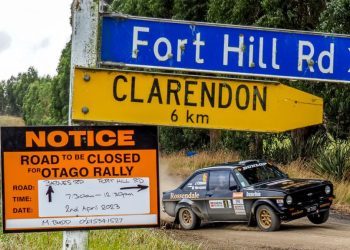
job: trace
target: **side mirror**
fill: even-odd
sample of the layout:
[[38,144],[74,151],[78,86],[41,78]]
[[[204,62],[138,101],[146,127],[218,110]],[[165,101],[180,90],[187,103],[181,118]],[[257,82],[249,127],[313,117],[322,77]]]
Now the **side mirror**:
[[238,185],[233,185],[229,187],[230,191],[238,190]]

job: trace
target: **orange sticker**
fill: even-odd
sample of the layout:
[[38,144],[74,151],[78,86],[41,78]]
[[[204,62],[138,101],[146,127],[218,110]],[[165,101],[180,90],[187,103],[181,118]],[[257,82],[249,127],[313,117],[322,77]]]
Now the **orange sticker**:
[[233,192],[233,198],[243,198],[243,192]]

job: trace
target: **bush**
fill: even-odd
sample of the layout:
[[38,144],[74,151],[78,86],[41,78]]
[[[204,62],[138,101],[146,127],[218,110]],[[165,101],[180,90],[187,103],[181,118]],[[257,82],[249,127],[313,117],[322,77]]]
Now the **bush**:
[[251,133],[234,131],[226,130],[222,130],[221,134],[220,143],[220,148],[224,150],[230,150],[235,152],[239,152],[239,153],[243,159],[248,158],[252,157],[251,156],[249,148],[249,144],[251,143]]
[[295,159],[293,149],[294,149],[291,138],[286,134],[280,134],[278,135],[272,136],[268,136],[264,139],[263,146],[264,158],[265,158],[272,161],[285,164],[290,162]]
[[339,181],[343,181],[350,180],[350,142],[346,141],[338,140],[332,140],[326,148],[318,154],[317,158],[313,160],[313,172],[321,176],[326,176],[334,179]]
[[168,153],[180,151],[185,150],[195,150],[206,149],[209,145],[210,138],[209,137],[209,131],[204,129],[179,128],[174,127],[160,127],[159,138],[161,151]]

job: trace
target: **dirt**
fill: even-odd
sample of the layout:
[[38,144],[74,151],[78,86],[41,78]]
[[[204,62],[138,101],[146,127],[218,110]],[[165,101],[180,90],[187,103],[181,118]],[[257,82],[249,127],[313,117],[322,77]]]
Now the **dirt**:
[[255,227],[249,227],[242,223],[224,224],[225,223],[206,224],[202,225],[199,229],[191,231],[186,231],[177,229],[167,230],[168,234],[175,239],[198,245],[200,249],[350,249],[350,220],[339,219],[331,217],[325,224],[319,225],[313,225],[305,218],[294,221],[281,225],[280,231],[274,232],[261,232]]
[[[315,225],[309,222],[307,218],[304,218],[287,223],[281,225],[280,231],[272,232],[261,232],[257,227],[249,227],[244,223],[203,223],[199,229],[188,231],[177,229],[178,227],[171,227],[165,231],[172,238],[192,244],[196,245],[201,249],[350,249],[350,216],[343,214],[336,210],[331,213],[330,219],[325,223],[321,225]],[[166,162],[161,160],[160,165],[160,186],[162,191],[167,191],[175,188],[183,182],[182,178],[172,175]],[[162,212],[161,219],[169,222],[173,219]]]

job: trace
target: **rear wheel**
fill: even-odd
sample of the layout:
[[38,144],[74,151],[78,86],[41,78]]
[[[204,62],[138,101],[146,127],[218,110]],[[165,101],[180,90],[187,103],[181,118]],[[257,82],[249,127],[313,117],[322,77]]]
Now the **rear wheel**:
[[194,229],[198,226],[200,225],[200,220],[196,214],[189,208],[181,208],[179,211],[179,220],[180,224],[183,229],[190,230]]
[[275,231],[279,229],[280,227],[281,220],[280,219],[276,214],[273,209],[269,206],[265,205],[262,205],[258,207],[256,214],[256,220],[259,227],[262,231]]
[[314,214],[307,215],[308,219],[314,224],[321,224],[327,221],[329,217],[329,210],[326,211]]

